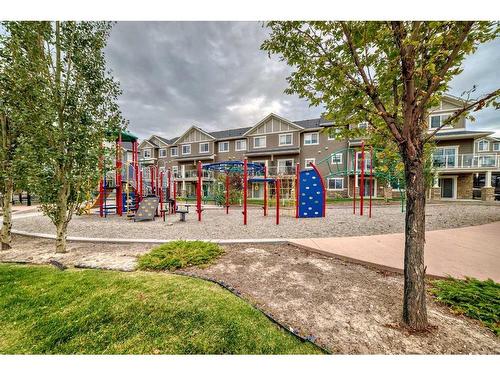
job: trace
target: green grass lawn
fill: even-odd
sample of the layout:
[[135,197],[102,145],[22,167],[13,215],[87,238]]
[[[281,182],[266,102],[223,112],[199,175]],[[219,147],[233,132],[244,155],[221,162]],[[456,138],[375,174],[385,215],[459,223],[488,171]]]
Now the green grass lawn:
[[461,280],[451,278],[444,280],[437,280],[432,282],[432,286],[430,290],[437,300],[446,304],[454,311],[480,321],[498,336],[500,336],[500,284],[490,280],[482,281],[472,278]]
[[215,284],[182,276],[141,272],[127,273],[108,271],[70,269],[63,272],[48,266],[28,266],[0,264],[0,353],[61,354],[79,353],[86,354],[112,354],[116,353],[143,354],[163,353],[180,354],[207,353],[275,354],[292,353],[320,353],[312,344],[302,342],[272,323],[261,313],[240,299]]

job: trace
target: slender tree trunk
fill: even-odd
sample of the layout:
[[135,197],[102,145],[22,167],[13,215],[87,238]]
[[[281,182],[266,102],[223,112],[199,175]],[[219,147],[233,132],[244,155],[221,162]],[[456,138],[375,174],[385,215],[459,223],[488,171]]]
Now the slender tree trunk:
[[58,194],[56,211],[55,216],[54,222],[56,226],[56,253],[64,253],[67,251],[66,247],[67,227],[68,223],[67,216],[67,196],[66,192],[68,187],[64,183]]
[[416,330],[422,330],[428,327],[426,303],[425,280],[424,250],[425,240],[425,189],[424,168],[423,161],[417,157],[412,160],[405,160],[406,192],[407,199],[406,204],[405,241],[404,278],[403,321],[409,327]]
[[5,187],[4,194],[2,198],[3,202],[3,220],[1,232],[1,249],[6,250],[11,248],[11,238],[12,216],[12,209],[13,187],[13,182],[10,177],[5,180]]
[[12,166],[11,162],[11,130],[8,118],[2,114],[0,118],[2,142],[1,144],[3,156],[2,165],[2,173],[4,176],[4,189],[2,198],[3,214],[3,221],[0,235],[1,241],[1,249],[4,250],[11,248],[12,211],[14,187],[13,179],[11,173]]
[[67,222],[68,221],[65,220],[58,222],[56,226],[56,253],[66,253],[67,251]]

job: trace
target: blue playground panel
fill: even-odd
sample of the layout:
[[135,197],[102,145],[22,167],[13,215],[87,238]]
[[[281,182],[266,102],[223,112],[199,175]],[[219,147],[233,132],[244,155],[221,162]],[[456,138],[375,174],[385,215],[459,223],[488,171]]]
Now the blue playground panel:
[[299,218],[322,217],[323,215],[323,206],[324,200],[323,189],[320,176],[315,169],[309,169],[300,171],[299,192]]

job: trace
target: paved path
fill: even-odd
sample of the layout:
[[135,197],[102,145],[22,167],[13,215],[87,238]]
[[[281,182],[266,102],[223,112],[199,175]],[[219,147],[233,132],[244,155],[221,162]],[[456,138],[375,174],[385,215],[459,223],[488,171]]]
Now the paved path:
[[[488,224],[462,228],[430,231],[426,232],[425,262],[428,275],[442,277],[448,275],[461,278],[469,276],[484,280],[490,278],[500,283],[500,221]],[[327,255],[332,255],[366,264],[376,265],[389,270],[402,271],[404,255],[404,233],[353,237],[320,238],[312,239],[298,239],[290,240],[290,243]]]

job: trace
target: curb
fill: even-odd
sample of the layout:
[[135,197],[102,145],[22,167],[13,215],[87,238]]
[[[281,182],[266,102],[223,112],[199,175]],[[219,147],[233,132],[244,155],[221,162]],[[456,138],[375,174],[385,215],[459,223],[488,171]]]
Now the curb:
[[[93,238],[72,236],[68,236],[66,241],[82,242],[105,243],[144,243],[157,244],[168,243],[179,239],[139,239],[117,238]],[[249,244],[253,243],[266,244],[289,244],[291,240],[285,239],[209,239],[205,240],[201,239],[183,239],[187,241],[203,241],[221,244]],[[51,239],[55,240],[56,236],[52,234],[40,233],[36,233],[18,230],[12,230],[12,233],[28,237]]]
[[[403,275],[404,271],[403,269],[382,264],[362,260],[355,258],[337,254],[309,246],[296,243],[292,240],[289,243],[289,244],[303,250],[319,254],[327,257],[334,258],[344,261],[356,264],[373,269],[381,271]],[[425,278],[436,280],[437,279],[446,279],[446,276],[437,275],[425,273]]]

